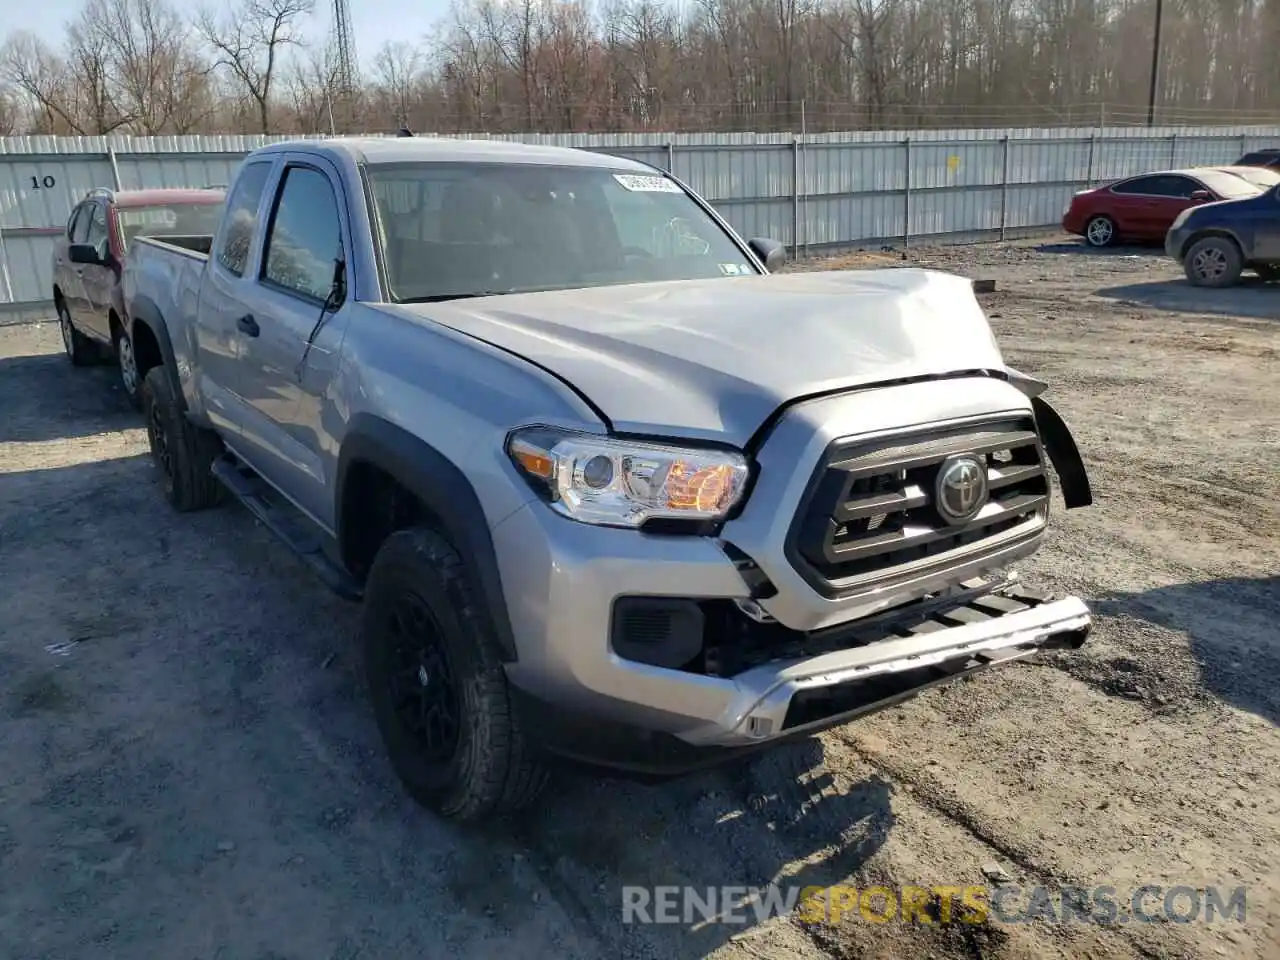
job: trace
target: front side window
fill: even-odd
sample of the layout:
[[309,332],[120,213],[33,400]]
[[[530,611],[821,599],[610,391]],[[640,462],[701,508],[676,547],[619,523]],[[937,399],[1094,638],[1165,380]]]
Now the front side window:
[[1186,177],[1170,175],[1154,177],[1154,185],[1149,191],[1159,196],[1173,198],[1189,199],[1196,190],[1205,189],[1202,185]]
[[116,216],[122,242],[126,251],[134,238],[140,236],[175,236],[186,237],[199,236],[210,237],[215,233],[221,216],[222,206],[218,204],[175,203],[132,207],[117,208]]
[[87,217],[83,216],[85,207],[83,203],[75,207],[67,224],[66,233],[69,240],[74,243],[82,242],[88,227]]
[[298,166],[286,170],[269,231],[262,277],[270,283],[307,297],[323,300],[327,298],[333,284],[336,260],[342,256],[341,227],[334,191],[327,177],[314,168]]
[[105,207],[100,203],[94,203],[89,206],[87,211],[88,229],[84,242],[93,246],[98,250],[100,255],[105,256],[108,244],[108,228]]
[[368,168],[384,268],[392,299],[399,302],[449,299],[498,293],[578,288],[623,283],[727,277],[759,273],[726,231],[673,181],[657,173],[625,173],[604,168],[511,164],[418,163],[375,165]]
[[246,267],[260,202],[271,168],[271,161],[259,161],[245,166],[235,183],[231,196],[227,198],[223,232],[216,253],[216,259],[221,266],[237,276],[242,276]]

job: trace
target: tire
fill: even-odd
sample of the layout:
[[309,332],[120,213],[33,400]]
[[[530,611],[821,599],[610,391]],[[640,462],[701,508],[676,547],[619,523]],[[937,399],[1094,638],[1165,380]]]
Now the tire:
[[1233,240],[1219,236],[1210,236],[1195,242],[1187,251],[1183,259],[1184,272],[1191,285],[1214,288],[1229,287],[1237,282],[1243,269],[1243,258],[1240,250]]
[[361,628],[365,675],[377,725],[397,777],[414,800],[443,817],[462,822],[473,822],[509,814],[531,803],[547,783],[547,770],[528,738],[512,704],[493,629],[459,555],[443,536],[426,528],[413,528],[392,533],[379,549],[366,582]]
[[1118,241],[1118,233],[1115,223],[1110,217],[1099,215],[1090,219],[1086,225],[1084,236],[1087,243],[1091,246],[1097,248],[1103,248],[1112,246]]
[[98,362],[101,356],[94,343],[75,328],[64,301],[59,299],[56,307],[65,354],[73,366],[82,367],[93,365]]
[[138,371],[130,337],[126,331],[122,329],[116,334],[115,351],[122,386],[129,401],[135,409],[142,410],[142,378]]
[[1263,282],[1280,282],[1280,265],[1276,264],[1264,264],[1253,267],[1255,272]]
[[196,426],[186,419],[176,400],[171,383],[162,365],[149,370],[143,380],[143,405],[152,457],[160,484],[169,503],[179,512],[189,512],[217,505],[225,499],[225,489],[211,473],[212,462],[223,452],[222,444],[215,434]]

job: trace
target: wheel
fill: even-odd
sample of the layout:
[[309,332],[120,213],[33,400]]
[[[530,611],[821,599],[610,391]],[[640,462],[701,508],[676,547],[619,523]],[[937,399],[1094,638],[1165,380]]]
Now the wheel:
[[1092,218],[1088,221],[1085,231],[1085,239],[1090,246],[1101,248],[1111,246],[1118,239],[1114,221],[1108,217],[1099,215]]
[[1254,270],[1263,282],[1280,282],[1280,264],[1262,264],[1254,266]]
[[365,671],[376,722],[395,773],[411,796],[423,806],[449,819],[472,822],[514,811],[532,802],[547,782],[547,772],[530,743],[513,708],[491,623],[471,584],[465,564],[448,541],[431,529],[413,528],[391,534],[378,551],[366,582],[361,631]]
[[1184,272],[1192,285],[1219,288],[1233,285],[1238,280],[1243,268],[1243,258],[1235,242],[1226,237],[1210,236],[1195,242],[1187,252],[1183,260]]
[[80,367],[92,365],[98,361],[100,355],[92,341],[79,332],[74,326],[64,301],[59,300],[56,307],[65,354],[73,365]]
[[199,428],[186,419],[176,400],[171,383],[162,365],[148,371],[143,381],[142,394],[151,454],[166,499],[178,511],[187,512],[214,506],[225,498],[225,489],[211,473],[212,462],[222,453],[222,445],[217,436],[210,431]]
[[141,382],[136,363],[136,359],[129,334],[121,328],[116,337],[115,352],[120,373],[121,383],[130,402],[136,409],[141,409],[142,404],[141,389]]

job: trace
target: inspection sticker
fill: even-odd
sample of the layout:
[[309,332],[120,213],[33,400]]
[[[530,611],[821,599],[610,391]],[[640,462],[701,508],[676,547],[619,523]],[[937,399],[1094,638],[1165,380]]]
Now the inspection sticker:
[[752,272],[749,266],[744,263],[720,263],[719,268],[724,275],[729,276],[744,276],[748,275]]
[[621,174],[614,174],[614,178],[621,186],[630,191],[637,192],[663,192],[680,193],[681,191],[678,185],[664,177]]

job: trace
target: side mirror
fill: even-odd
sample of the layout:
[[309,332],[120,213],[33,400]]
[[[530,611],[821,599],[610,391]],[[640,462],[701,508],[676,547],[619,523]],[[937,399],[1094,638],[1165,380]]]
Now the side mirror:
[[102,262],[95,247],[91,244],[81,243],[74,243],[69,246],[68,255],[71,263],[86,265],[97,265]]
[[765,265],[768,270],[773,271],[779,269],[787,263],[787,255],[785,246],[778,241],[766,238],[753,238],[747,243],[750,248]]
[[1213,198],[1209,191],[1205,190],[1195,190],[1190,195],[1191,202],[1200,203],[1209,201]]

